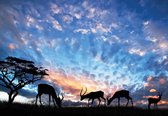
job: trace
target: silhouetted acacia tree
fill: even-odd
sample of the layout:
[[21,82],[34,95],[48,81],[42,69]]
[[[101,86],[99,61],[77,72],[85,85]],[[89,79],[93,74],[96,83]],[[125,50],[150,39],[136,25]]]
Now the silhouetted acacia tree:
[[15,98],[18,94],[18,91],[24,87],[24,86],[34,82],[40,80],[46,75],[48,75],[46,71],[48,70],[41,67],[36,67],[34,64],[34,62],[21,59],[14,57],[10,57],[9,55],[4,61],[0,61],[0,85],[8,89],[9,89],[8,94],[9,95],[8,99],[8,103],[11,104],[12,104]]

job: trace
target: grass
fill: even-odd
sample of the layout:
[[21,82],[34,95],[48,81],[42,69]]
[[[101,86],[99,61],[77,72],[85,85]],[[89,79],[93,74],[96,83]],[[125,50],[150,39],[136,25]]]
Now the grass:
[[168,109],[152,110],[143,109],[135,107],[88,107],[67,107],[61,108],[45,106],[36,106],[33,104],[26,104],[14,103],[10,105],[4,102],[3,102],[1,103],[0,104],[0,110],[1,114],[7,115],[11,114],[13,115],[32,116],[38,116],[42,115],[53,116],[63,116],[61,115],[70,116],[76,116],[74,115],[83,116],[164,116],[168,115]]

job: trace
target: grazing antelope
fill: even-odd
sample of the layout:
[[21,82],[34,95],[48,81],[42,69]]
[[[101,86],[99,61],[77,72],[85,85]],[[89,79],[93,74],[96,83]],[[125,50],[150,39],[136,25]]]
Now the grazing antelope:
[[88,107],[89,105],[89,101],[92,100],[91,104],[93,104],[94,99],[98,99],[99,100],[99,104],[100,106],[101,99],[99,98],[102,98],[105,102],[106,99],[104,97],[104,92],[103,91],[99,91],[91,92],[87,94],[86,95],[87,89],[86,87],[86,90],[82,95],[83,87],[80,93],[81,100],[80,98],[81,102],[83,99],[87,99],[88,97]]
[[60,98],[60,97],[56,95],[55,89],[50,85],[46,84],[39,84],[38,87],[38,94],[36,96],[36,100],[35,104],[37,104],[37,101],[39,97],[40,103],[42,106],[41,99],[41,95],[44,94],[48,94],[49,96],[49,105],[50,107],[51,96],[55,107],[55,101],[59,108],[60,106],[61,108],[61,104],[64,98],[62,94],[62,98]]
[[107,99],[108,103],[106,104],[110,105],[110,104],[116,97],[118,100],[118,106],[120,106],[120,99],[121,97],[125,97],[127,100],[127,102],[126,107],[128,104],[130,99],[133,107],[133,102],[131,97],[129,95],[129,91],[125,90],[119,90],[121,91],[116,91],[113,96],[109,99]]
[[158,96],[160,97],[156,98],[148,98],[148,109],[150,109],[151,104],[154,104],[154,108],[158,108],[157,104],[159,104],[157,103],[161,100],[162,94],[163,93],[158,92]]

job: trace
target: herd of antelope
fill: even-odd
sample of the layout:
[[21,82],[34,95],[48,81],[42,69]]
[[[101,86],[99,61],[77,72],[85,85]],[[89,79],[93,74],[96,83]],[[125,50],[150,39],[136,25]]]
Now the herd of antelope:
[[[133,101],[129,94],[129,91],[127,90],[120,90],[115,92],[112,97],[105,99],[104,96],[104,92],[102,91],[97,91],[91,92],[86,94],[87,90],[87,87],[84,93],[82,95],[83,89],[82,87],[82,90],[80,92],[80,99],[81,101],[85,99],[88,99],[88,106],[93,104],[94,100],[94,99],[98,99],[99,103],[98,105],[100,105],[101,101],[101,99],[103,99],[106,106],[106,99],[107,101],[107,105],[110,105],[111,103],[114,99],[118,99],[118,106],[120,106],[120,98],[124,97],[125,99],[126,97],[127,101],[126,105],[127,107],[130,100],[131,102],[132,108],[133,106]],[[62,107],[61,105],[64,98],[63,94],[62,93],[62,98],[60,98],[60,95],[56,93],[54,87],[50,85],[46,84],[39,84],[38,87],[38,92],[36,96],[36,100],[35,103],[37,106],[38,97],[41,105],[42,105],[41,99],[41,95],[44,94],[48,94],[49,96],[49,105],[50,107],[51,98],[51,96],[54,104],[55,107],[56,105],[57,103],[57,106],[61,108]],[[160,100],[161,100],[162,94],[163,93],[158,92],[158,96],[160,97],[156,98],[148,98],[148,109],[150,109],[151,104],[154,104],[154,108],[157,108],[157,105]],[[89,101],[91,100],[91,102],[89,105]],[[56,104],[55,103],[56,101]]]

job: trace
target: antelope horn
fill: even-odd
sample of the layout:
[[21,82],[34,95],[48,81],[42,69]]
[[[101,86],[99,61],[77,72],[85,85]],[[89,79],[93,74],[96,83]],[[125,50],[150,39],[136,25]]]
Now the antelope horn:
[[80,92],[80,96],[82,96],[83,87]]
[[87,87],[85,91],[83,94],[84,96],[87,91]]

